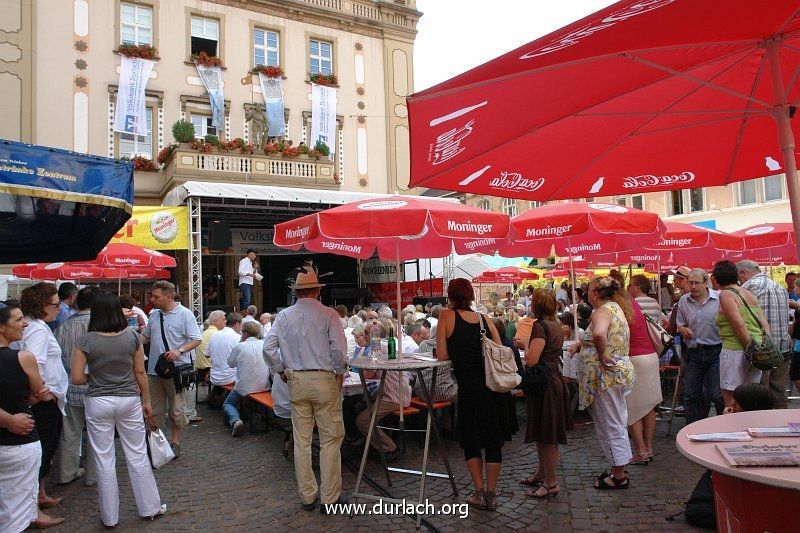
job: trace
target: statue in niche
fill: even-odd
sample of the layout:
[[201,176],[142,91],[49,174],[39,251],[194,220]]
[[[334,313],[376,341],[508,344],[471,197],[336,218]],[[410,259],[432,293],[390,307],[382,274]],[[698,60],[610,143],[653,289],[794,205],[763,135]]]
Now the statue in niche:
[[250,141],[261,150],[266,139],[268,126],[265,114],[261,106],[255,105],[247,107],[245,114],[245,120],[249,123]]

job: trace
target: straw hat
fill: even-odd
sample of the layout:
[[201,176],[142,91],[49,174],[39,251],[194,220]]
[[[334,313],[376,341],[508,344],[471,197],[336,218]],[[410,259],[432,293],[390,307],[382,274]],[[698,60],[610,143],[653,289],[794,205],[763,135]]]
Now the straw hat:
[[295,290],[299,290],[322,287],[326,285],[319,283],[316,273],[312,271],[309,272],[302,270],[297,274],[294,284],[289,287]]

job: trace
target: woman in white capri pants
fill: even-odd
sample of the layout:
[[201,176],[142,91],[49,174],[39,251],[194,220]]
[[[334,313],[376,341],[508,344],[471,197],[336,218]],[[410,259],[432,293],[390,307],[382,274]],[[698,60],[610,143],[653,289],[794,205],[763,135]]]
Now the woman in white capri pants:
[[10,349],[9,344],[22,338],[23,331],[27,324],[19,307],[9,306],[0,310],[0,531],[17,533],[33,526],[42,529],[60,524],[65,519],[50,517],[38,509],[37,503],[39,488],[38,474],[41,462],[42,449],[30,404],[36,402],[49,394],[49,390],[43,385],[34,355],[30,352]]
[[[153,518],[166,513],[166,505],[162,505],[159,493],[146,451],[144,417],[150,419],[152,415],[142,344],[138,333],[129,328],[117,296],[109,293],[99,293],[93,301],[88,332],[77,341],[72,357],[71,376],[73,384],[89,384],[85,402],[85,410],[89,440],[93,450],[96,464],[101,520],[106,527],[116,526],[119,521],[119,491],[117,482],[114,437],[116,427],[125,455],[138,512],[141,517]],[[84,373],[88,362],[88,374]]]

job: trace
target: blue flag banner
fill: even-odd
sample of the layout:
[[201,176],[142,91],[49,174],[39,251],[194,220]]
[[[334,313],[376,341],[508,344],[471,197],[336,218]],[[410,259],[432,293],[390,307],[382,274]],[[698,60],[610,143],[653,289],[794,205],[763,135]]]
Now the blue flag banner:
[[0,263],[71,261],[91,260],[131,216],[133,199],[133,164],[112,159],[73,153],[69,151],[14,142],[0,139]]

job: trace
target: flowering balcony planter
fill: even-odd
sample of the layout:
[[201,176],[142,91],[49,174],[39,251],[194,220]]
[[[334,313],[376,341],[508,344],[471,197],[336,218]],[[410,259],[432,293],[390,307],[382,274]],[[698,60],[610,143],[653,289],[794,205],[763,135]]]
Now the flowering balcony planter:
[[[318,160],[300,157],[285,157],[280,154],[266,155],[262,152],[243,154],[238,151],[225,152],[217,150],[205,154],[191,148],[189,144],[181,144],[175,150],[173,155],[161,173],[154,173],[161,177],[162,186],[157,196],[163,197],[168,191],[186,181],[201,181],[284,186],[337,190],[341,187],[335,179],[336,171],[334,162],[325,157]],[[151,180],[148,180],[148,192],[141,191],[145,195],[153,194]],[[136,195],[140,193],[140,188],[136,186]]]

